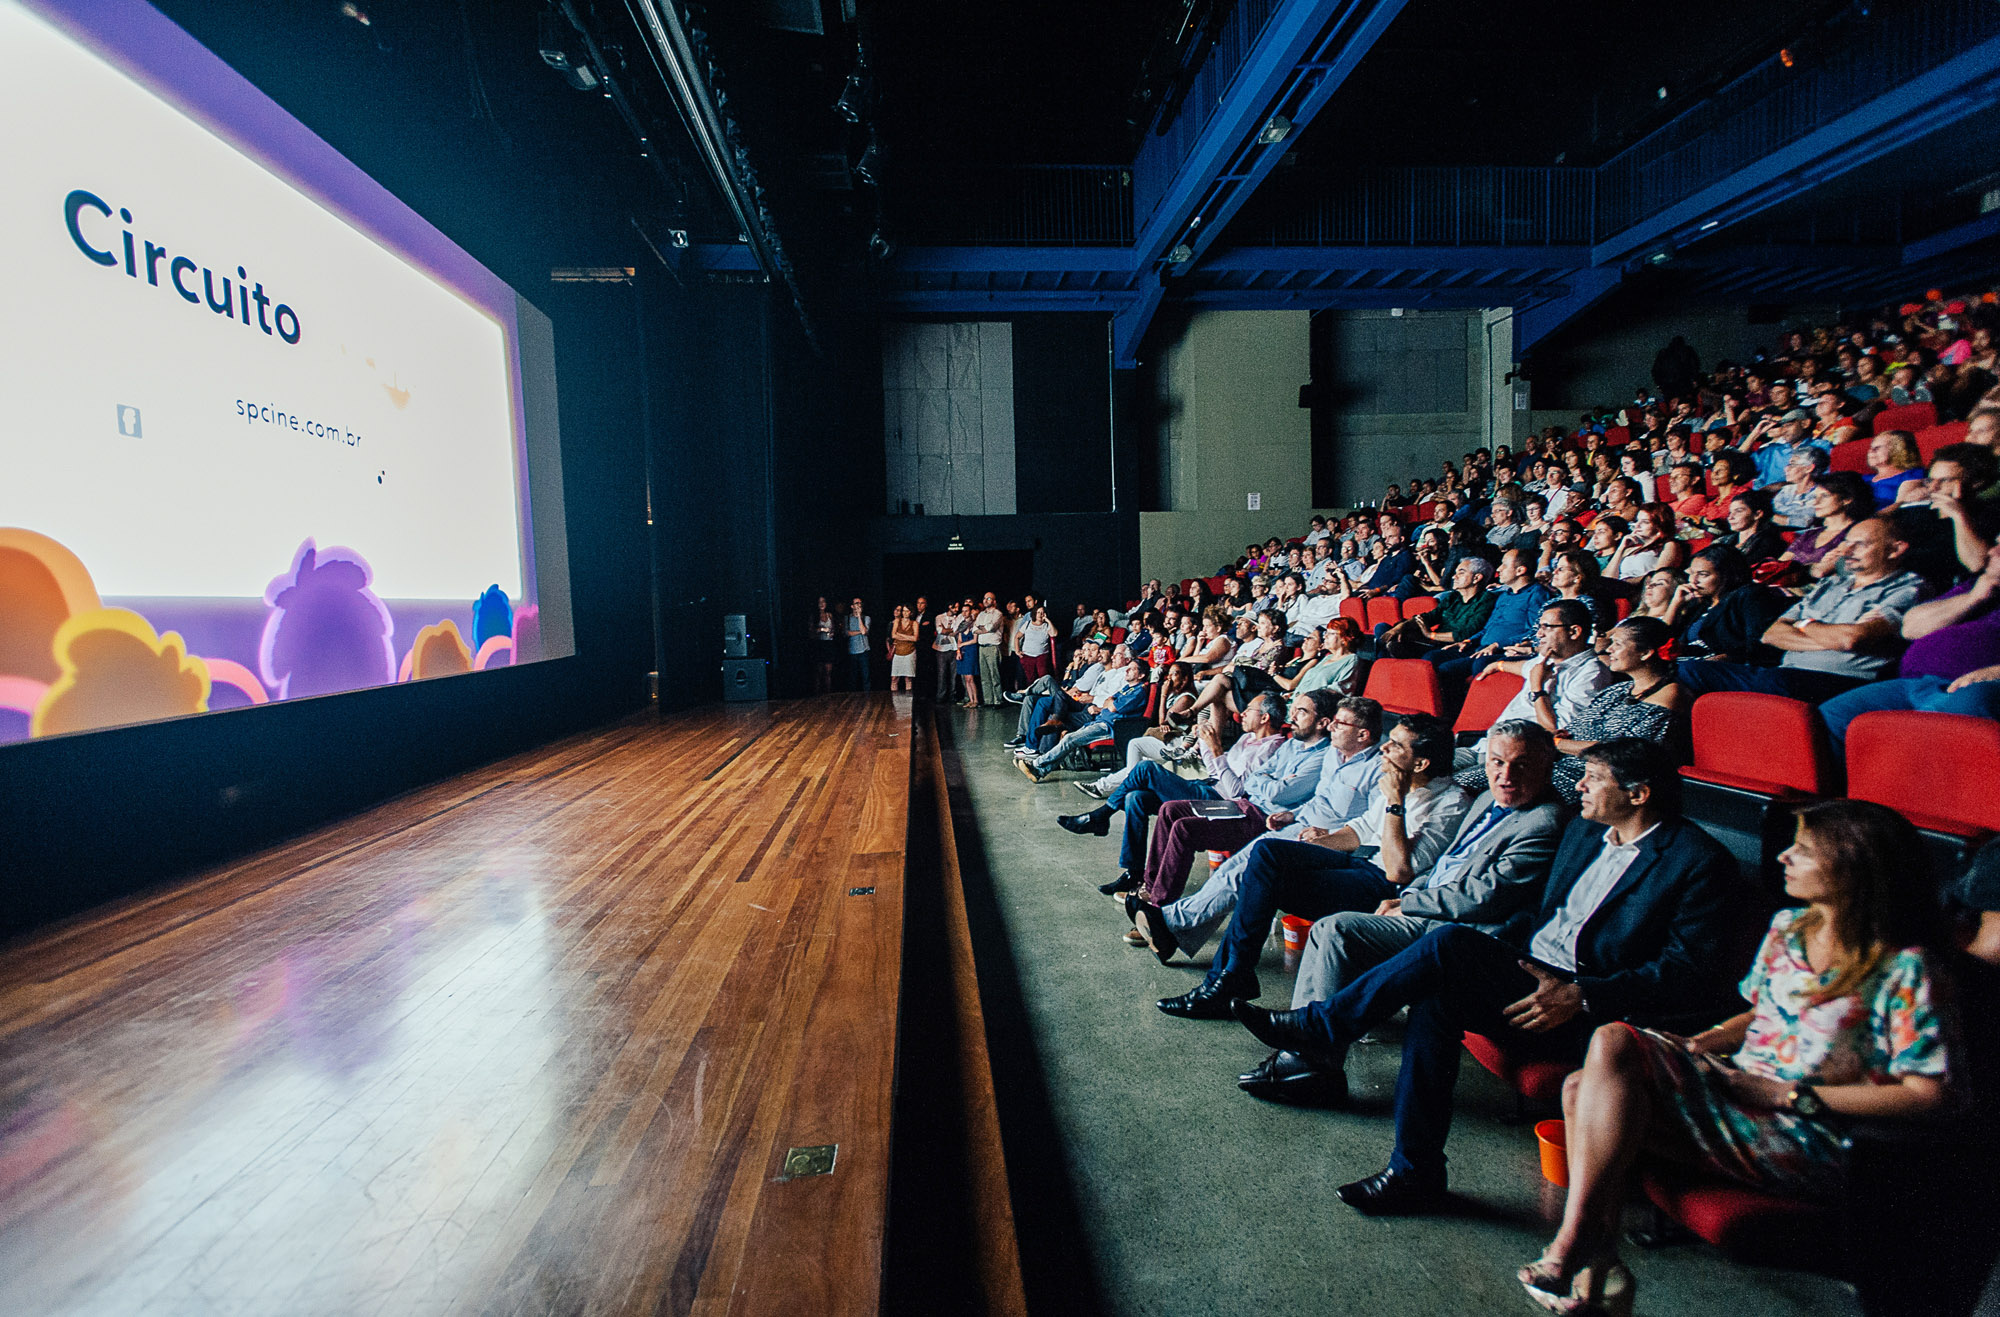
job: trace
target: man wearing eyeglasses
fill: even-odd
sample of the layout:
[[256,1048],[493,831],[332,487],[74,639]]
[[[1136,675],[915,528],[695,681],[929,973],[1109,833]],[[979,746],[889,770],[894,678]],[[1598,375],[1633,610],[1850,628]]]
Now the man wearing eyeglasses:
[[[1529,659],[1496,663],[1491,667],[1521,676],[1525,684],[1496,718],[1496,723],[1518,720],[1536,721],[1535,701],[1549,699],[1559,727],[1568,727],[1592,696],[1620,679],[1602,664],[1591,645],[1593,619],[1588,605],[1578,600],[1556,599],[1541,610],[1535,630],[1536,654]],[[1486,743],[1483,739],[1473,747],[1457,751],[1455,766],[1461,772],[1484,769]],[[1550,673],[1539,686],[1530,679],[1535,669],[1547,665]],[[1478,789],[1479,781],[1468,784]]]

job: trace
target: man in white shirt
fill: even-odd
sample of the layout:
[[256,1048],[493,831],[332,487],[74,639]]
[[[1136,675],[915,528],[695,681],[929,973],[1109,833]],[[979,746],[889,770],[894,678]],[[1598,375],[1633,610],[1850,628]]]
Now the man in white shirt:
[[[1548,604],[1540,614],[1535,633],[1537,652],[1533,658],[1490,665],[1523,677],[1524,685],[1494,721],[1535,720],[1534,704],[1541,699],[1551,700],[1559,727],[1567,727],[1598,692],[1620,679],[1601,663],[1590,643],[1593,620],[1588,606],[1581,601],[1558,599]],[[1459,750],[1455,766],[1462,775],[1481,773],[1485,747],[1484,738],[1473,747]],[[1535,668],[1548,667],[1551,673],[1539,687],[1530,679]]]
[[1622,1024],[1682,1033],[1726,1017],[1742,1006],[1734,988],[1758,920],[1728,852],[1698,827],[1677,816],[1678,772],[1669,755],[1653,742],[1626,738],[1599,742],[1583,753],[1582,817],[1566,829],[1538,907],[1495,934],[1456,924],[1442,926],[1324,1000],[1300,1010],[1273,1012],[1239,1000],[1234,1015],[1261,1041],[1333,1068],[1350,1045],[1405,1007],[1410,1011],[1396,1100],[1396,1146],[1386,1170],[1336,1190],[1343,1201],[1370,1216],[1438,1211],[1445,1201],[1445,1157],[1461,1038],[1466,1031],[1481,1033],[1514,1056],[1574,1065],[1596,1051],[1593,1034],[1623,1034]]
[[[1331,831],[1307,828],[1294,840],[1260,840],[1244,871],[1238,904],[1205,980],[1192,991],[1158,1001],[1159,1010],[1182,1019],[1228,1018],[1231,998],[1258,996],[1256,961],[1279,907],[1326,915],[1338,909],[1370,910],[1395,897],[1417,873],[1427,870],[1453,837],[1468,801],[1449,777],[1453,734],[1440,719],[1409,714],[1382,741],[1379,798],[1367,811]],[[1134,924],[1164,963],[1179,947],[1160,910],[1140,900],[1130,906]]]
[[997,606],[996,595],[990,591],[983,594],[981,610],[975,615],[973,629],[978,651],[982,703],[997,704],[1001,699],[1000,660],[1005,616]]

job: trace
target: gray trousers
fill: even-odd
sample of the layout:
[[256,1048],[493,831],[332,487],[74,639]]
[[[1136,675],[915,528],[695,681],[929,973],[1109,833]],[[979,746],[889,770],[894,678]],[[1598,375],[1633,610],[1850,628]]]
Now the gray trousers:
[[1000,675],[1001,646],[996,643],[991,645],[983,644],[978,645],[978,656],[980,675],[981,703],[999,703],[1002,689]]
[[932,655],[936,671],[935,699],[940,702],[944,701],[952,697],[956,680],[956,654],[952,651],[934,651]]
[[1342,912],[1319,919],[1313,924],[1300,960],[1291,1003],[1294,1009],[1329,998],[1355,978],[1413,944],[1441,922],[1409,916]]
[[1293,839],[1304,826],[1296,822],[1280,830],[1266,833],[1234,852],[1196,891],[1164,907],[1161,914],[1184,954],[1192,958],[1225,926],[1233,913],[1251,848],[1268,838]]

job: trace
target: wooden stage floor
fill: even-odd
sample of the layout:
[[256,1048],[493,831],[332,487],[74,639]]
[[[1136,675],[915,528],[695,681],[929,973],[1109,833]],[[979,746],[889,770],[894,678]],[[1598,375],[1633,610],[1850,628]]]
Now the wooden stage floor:
[[[637,720],[559,743],[409,795],[328,829],[7,947],[0,956],[0,1304],[7,1313],[873,1313],[881,1297],[913,731],[909,700],[853,696]],[[839,1145],[832,1174],[787,1174],[789,1148]]]

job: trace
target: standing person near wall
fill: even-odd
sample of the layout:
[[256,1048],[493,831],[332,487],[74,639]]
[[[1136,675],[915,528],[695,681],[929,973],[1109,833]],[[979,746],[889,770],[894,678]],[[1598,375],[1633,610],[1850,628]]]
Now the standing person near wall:
[[960,624],[955,634],[956,647],[955,670],[964,685],[966,706],[975,708],[980,706],[978,678],[981,652],[975,634],[976,620],[978,613],[972,600],[967,598],[960,608]]
[[834,671],[842,651],[840,639],[840,618],[832,612],[825,595],[817,598],[816,614],[812,629],[814,662],[814,695],[831,693],[834,687]]
[[853,683],[853,689],[864,692],[870,689],[870,654],[869,631],[871,619],[865,615],[863,601],[857,597],[851,601],[849,615],[843,620],[850,673]]
[[933,619],[930,615],[927,596],[918,595],[912,613],[912,617],[918,629],[914,689],[931,689],[932,671],[935,655],[930,646],[930,633],[933,629]]
[[978,652],[977,660],[980,696],[978,703],[996,704],[1001,702],[1000,662],[1005,616],[998,607],[996,594],[988,590],[983,596],[980,610],[975,614],[973,630]]
[[933,660],[935,671],[934,701],[941,704],[952,699],[957,677],[958,633],[963,621],[960,604],[952,603],[937,618],[932,640]]
[[898,604],[895,608],[888,643],[888,651],[890,658],[890,691],[895,692],[913,692],[916,667],[916,657],[919,628],[916,622],[914,610],[908,606]]
[[1029,616],[1021,620],[1014,629],[1012,644],[1020,666],[1022,683],[1024,687],[1040,677],[1050,675],[1054,672],[1052,647],[1057,632],[1044,607],[1037,605]]

